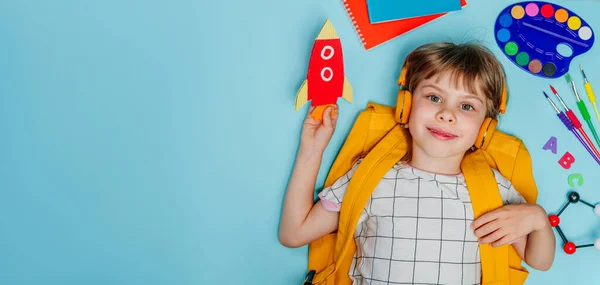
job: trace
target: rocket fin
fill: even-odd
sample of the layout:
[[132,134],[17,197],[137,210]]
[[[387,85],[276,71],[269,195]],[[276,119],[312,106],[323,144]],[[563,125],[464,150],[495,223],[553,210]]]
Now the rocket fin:
[[296,111],[302,107],[303,105],[307,103],[308,99],[308,84],[307,80],[304,80],[296,96],[295,108],[295,112]]
[[353,92],[352,87],[348,79],[344,76],[344,84],[343,86],[342,97],[348,101],[348,102],[352,103],[353,97]]

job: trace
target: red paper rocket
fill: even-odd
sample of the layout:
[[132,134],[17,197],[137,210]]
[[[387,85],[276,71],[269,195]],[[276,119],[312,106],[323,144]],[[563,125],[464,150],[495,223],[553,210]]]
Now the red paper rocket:
[[331,22],[327,20],[314,43],[309,62],[307,77],[297,93],[295,110],[297,110],[310,100],[312,105],[316,107],[311,116],[317,120],[322,120],[324,111],[328,106],[332,106],[336,104],[338,98],[342,97],[352,104],[352,88],[344,73],[343,56],[341,42]]

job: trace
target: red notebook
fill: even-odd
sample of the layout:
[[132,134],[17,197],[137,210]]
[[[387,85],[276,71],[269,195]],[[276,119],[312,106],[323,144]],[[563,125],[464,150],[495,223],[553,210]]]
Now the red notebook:
[[[369,49],[405,33],[445,15],[449,13],[444,13],[425,16],[376,24],[370,24],[366,0],[342,0],[347,10],[348,14],[365,49]],[[466,6],[466,0],[461,0],[461,5],[462,7]]]

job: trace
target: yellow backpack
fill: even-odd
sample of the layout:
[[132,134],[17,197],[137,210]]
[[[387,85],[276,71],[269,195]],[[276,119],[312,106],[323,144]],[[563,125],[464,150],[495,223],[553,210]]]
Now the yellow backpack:
[[[400,125],[395,121],[395,108],[370,102],[366,109],[360,113],[327,176],[325,186],[330,186],[350,169],[357,159],[364,157],[350,181],[341,207],[338,230],[310,243],[308,257],[309,279],[316,285],[350,285],[351,281],[348,274],[356,247],[353,236],[360,214],[383,175],[406,154],[408,143]],[[470,193],[475,219],[487,212],[503,205],[496,181],[491,168],[495,168],[511,181],[528,203],[536,203],[538,191],[533,176],[530,154],[521,140],[514,136],[496,130],[484,147],[466,155],[460,165]],[[529,272],[521,265],[522,261],[512,246],[506,245],[495,248],[488,245],[480,245],[480,251],[482,271],[482,284],[503,284],[508,285],[523,284]]]

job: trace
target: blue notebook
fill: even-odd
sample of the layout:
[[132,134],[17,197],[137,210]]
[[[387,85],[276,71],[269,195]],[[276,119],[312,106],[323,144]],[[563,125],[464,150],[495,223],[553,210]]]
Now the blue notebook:
[[397,0],[366,0],[370,23],[378,23],[430,15],[461,10],[461,5],[460,0],[426,0],[422,1],[416,0],[411,1]]

